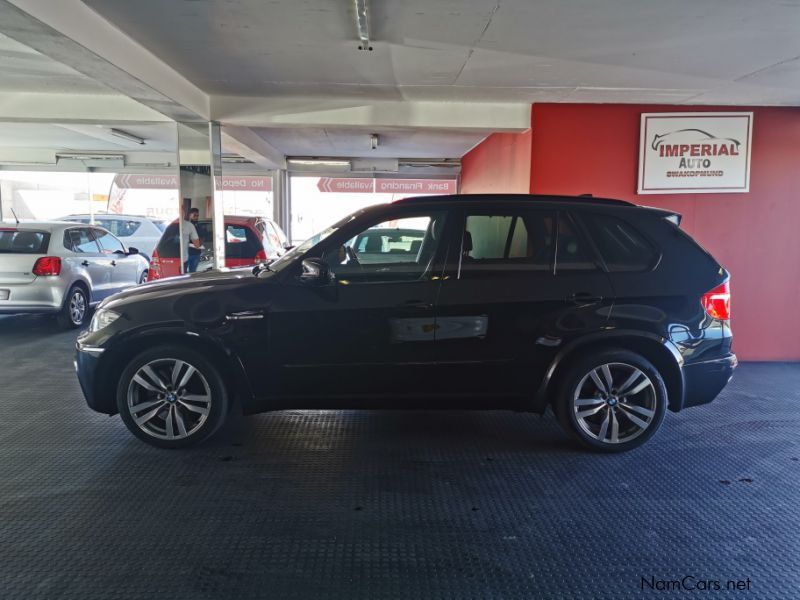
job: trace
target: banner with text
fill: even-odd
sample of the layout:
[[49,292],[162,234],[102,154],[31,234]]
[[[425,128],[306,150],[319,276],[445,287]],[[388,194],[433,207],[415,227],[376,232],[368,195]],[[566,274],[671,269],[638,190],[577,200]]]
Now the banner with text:
[[641,118],[638,189],[639,194],[720,193],[749,191],[749,180],[753,118],[753,112],[726,112],[722,113],[643,113]]
[[[114,179],[114,184],[120,189],[178,189],[178,175],[128,174],[117,174]],[[267,192],[272,191],[272,176],[248,176],[222,175],[224,176],[215,178],[216,188],[231,191],[260,191]]]
[[425,194],[456,194],[456,180],[419,179],[381,178],[376,179],[370,178],[342,178],[320,177],[316,187],[319,191],[325,193],[361,193],[408,194],[416,195]]

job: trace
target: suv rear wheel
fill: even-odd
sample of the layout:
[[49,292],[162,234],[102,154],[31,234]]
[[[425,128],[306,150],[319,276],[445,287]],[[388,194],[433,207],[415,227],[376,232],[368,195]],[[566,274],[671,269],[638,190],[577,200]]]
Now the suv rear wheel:
[[134,358],[123,371],[117,390],[117,407],[124,422],[130,431],[140,439],[154,446],[169,448],[185,447],[201,442],[215,433],[223,423],[228,412],[228,397],[224,382],[217,369],[201,354],[178,345],[167,345],[145,351]]
[[667,391],[661,375],[655,367],[641,355],[630,351],[613,349],[603,351],[593,356],[579,360],[570,367],[563,378],[555,407],[555,411],[563,428],[583,445],[593,450],[601,452],[622,452],[640,446],[653,436],[663,421],[667,402]]

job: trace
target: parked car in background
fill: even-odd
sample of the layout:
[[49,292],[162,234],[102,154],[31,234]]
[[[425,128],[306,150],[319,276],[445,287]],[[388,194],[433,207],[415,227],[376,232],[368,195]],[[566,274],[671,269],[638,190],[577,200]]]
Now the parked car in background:
[[[106,213],[94,215],[94,224],[103,227],[117,237],[126,245],[136,247],[144,258],[148,261],[152,258],[153,252],[167,226],[167,221],[140,216]],[[91,216],[87,214],[65,216],[61,220],[91,224]]]
[[[288,251],[289,246],[285,235],[278,225],[270,220],[254,217],[225,216],[226,235],[225,262],[226,267],[236,267],[251,266],[264,261],[277,259]],[[152,256],[148,281],[177,276],[181,274],[181,257],[179,223],[177,219],[167,226]],[[212,223],[211,219],[201,219],[195,225],[203,247],[203,251],[197,272],[213,269],[214,257]]]
[[[203,273],[126,292],[103,303],[77,346],[78,377],[90,408],[107,414],[119,413],[132,434],[156,446],[180,447],[206,439],[221,426],[233,401],[247,414],[291,408],[452,408],[505,409],[541,413],[551,406],[565,430],[585,447],[602,452],[620,452],[642,445],[656,433],[665,414],[712,401],[728,382],[738,361],[731,350],[729,273],[679,227],[680,216],[670,211],[641,207],[615,200],[517,195],[418,197],[365,209],[334,225],[263,268]],[[369,261],[362,260],[360,239],[373,241]]]
[[0,314],[27,313],[51,313],[57,315],[61,324],[67,327],[79,327],[85,323],[90,308],[109,296],[145,281],[149,263],[133,248],[126,248],[122,242],[103,228],[66,222],[22,222],[12,226],[0,223]]

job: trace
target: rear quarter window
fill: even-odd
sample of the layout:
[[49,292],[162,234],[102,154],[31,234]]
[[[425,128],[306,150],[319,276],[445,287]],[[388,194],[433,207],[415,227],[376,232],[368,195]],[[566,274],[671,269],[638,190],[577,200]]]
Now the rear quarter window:
[[174,223],[167,226],[157,246],[156,251],[160,258],[180,258],[180,235],[178,223]]
[[658,259],[659,253],[656,247],[635,227],[626,221],[614,216],[589,213],[582,213],[581,217],[591,237],[610,271],[619,272],[646,271],[654,267]]

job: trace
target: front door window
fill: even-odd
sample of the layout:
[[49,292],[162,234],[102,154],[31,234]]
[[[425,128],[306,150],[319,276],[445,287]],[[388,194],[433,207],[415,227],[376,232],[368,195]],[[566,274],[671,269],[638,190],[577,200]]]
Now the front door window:
[[418,281],[428,277],[444,230],[445,211],[433,211],[428,213],[409,215],[382,221],[371,225],[340,245],[329,248],[323,256],[335,278],[340,282],[357,283],[404,281]]

